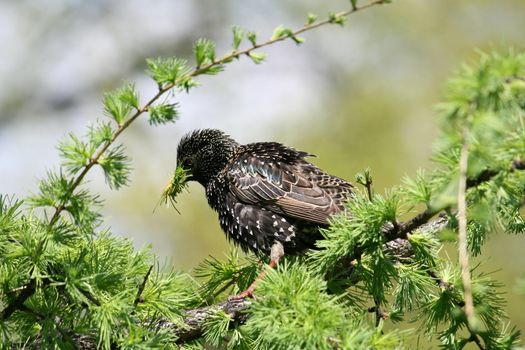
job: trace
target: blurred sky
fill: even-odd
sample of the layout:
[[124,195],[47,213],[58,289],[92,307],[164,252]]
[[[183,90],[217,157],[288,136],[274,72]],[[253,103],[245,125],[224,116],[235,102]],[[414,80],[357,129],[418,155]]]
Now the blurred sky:
[[[182,118],[173,126],[151,127],[142,119],[121,138],[133,160],[134,169],[131,184],[118,192],[107,189],[100,171],[91,172],[88,185],[107,199],[103,211],[115,234],[132,238],[138,248],[150,244],[161,259],[182,269],[189,269],[210,254],[220,257],[229,247],[199,185],[190,185],[190,193],[180,196],[180,216],[173,209],[160,208],[152,213],[163,187],[175,165],[175,148],[182,134],[197,128],[215,127],[225,130],[241,142],[275,140],[318,155],[313,161],[326,170],[352,181],[355,172],[371,167],[377,192],[399,183],[404,174],[413,175],[418,168],[433,166],[429,159],[437,130],[432,106],[439,101],[447,79],[462,63],[477,59],[476,49],[488,50],[510,46],[523,49],[525,6],[524,0],[475,1],[447,0],[396,0],[392,5],[376,7],[351,16],[346,27],[329,26],[305,34],[306,41],[300,48],[291,42],[280,43],[264,50],[268,55],[268,61],[258,67],[245,58],[228,66],[219,76],[198,78],[202,85],[188,94],[176,95],[173,100],[180,103]],[[0,192],[22,197],[36,191],[36,180],[59,164],[56,143],[70,132],[84,133],[89,122],[103,117],[101,100],[103,93],[120,85],[123,80],[135,81],[144,102],[156,92],[156,87],[145,73],[145,58],[172,55],[191,59],[191,45],[197,38],[206,37],[216,41],[219,55],[231,49],[231,25],[236,24],[258,32],[261,40],[268,38],[277,24],[295,27],[303,25],[308,11],[323,15],[348,7],[348,1],[208,0],[119,0],[113,1],[91,0],[0,0]],[[524,304],[524,297],[516,295],[512,287],[525,266],[521,238],[498,235],[487,246],[488,269],[504,279],[512,305]],[[513,322],[525,330],[525,315],[510,309]]]

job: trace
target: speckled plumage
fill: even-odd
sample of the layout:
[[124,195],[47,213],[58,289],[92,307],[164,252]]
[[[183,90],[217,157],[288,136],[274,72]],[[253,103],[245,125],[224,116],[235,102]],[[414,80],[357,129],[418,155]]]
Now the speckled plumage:
[[241,145],[219,130],[203,129],[186,135],[179,144],[177,152],[177,164],[190,171],[192,180],[196,180],[204,186],[208,203],[218,214],[221,227],[229,239],[240,245],[243,250],[251,250],[257,253],[269,254],[272,246],[276,242],[281,242],[286,254],[296,254],[314,246],[315,241],[320,238],[319,228],[327,225],[327,221],[330,216],[343,210],[344,203],[352,192],[352,185],[342,179],[325,173],[314,165],[304,159],[311,154],[292,149],[275,142],[263,142]]

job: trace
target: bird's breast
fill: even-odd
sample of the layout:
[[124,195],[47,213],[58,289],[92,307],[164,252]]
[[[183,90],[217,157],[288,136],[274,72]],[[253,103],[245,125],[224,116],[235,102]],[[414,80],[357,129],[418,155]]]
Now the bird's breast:
[[225,233],[228,239],[233,241],[245,251],[251,251],[259,253],[269,254],[273,244],[277,241],[282,243],[287,254],[294,254],[312,246],[314,241],[318,234],[318,226],[312,227],[315,232],[311,232],[310,227],[304,227],[305,223],[284,216],[262,206],[243,203],[231,192],[225,183],[219,180],[205,189],[210,205],[218,214],[220,226]]

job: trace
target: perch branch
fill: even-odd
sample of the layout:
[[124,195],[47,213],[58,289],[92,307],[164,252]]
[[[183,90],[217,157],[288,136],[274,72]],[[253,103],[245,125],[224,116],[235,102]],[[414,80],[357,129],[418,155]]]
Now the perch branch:
[[245,312],[253,302],[248,299],[231,299],[215,305],[185,311],[183,319],[185,326],[181,327],[170,322],[164,322],[159,326],[172,328],[177,338],[177,343],[183,343],[201,337],[204,331],[204,324],[210,317],[219,311],[221,311],[227,314],[231,317],[232,321],[230,324],[240,324],[245,323],[249,316]]

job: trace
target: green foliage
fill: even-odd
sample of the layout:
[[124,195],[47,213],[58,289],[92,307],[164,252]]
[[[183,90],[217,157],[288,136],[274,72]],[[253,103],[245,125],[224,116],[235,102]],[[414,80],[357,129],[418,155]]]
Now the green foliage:
[[[462,283],[458,271],[451,262],[446,263],[439,253],[443,244],[437,234],[444,228],[423,227],[407,235],[410,246],[410,255],[392,255],[388,249],[386,232],[396,232],[399,218],[413,216],[415,211],[431,217],[443,210],[448,224],[446,231],[454,238],[457,227],[455,218],[459,159],[463,129],[468,128],[470,145],[467,201],[468,205],[468,242],[471,255],[481,255],[483,245],[494,232],[523,233],[525,229],[522,211],[525,195],[525,173],[523,163],[525,132],[523,95],[525,86],[521,77],[525,76],[525,54],[511,52],[507,54],[482,54],[480,62],[473,67],[465,66],[451,82],[445,102],[439,105],[442,127],[434,158],[440,166],[432,172],[419,171],[414,178],[406,177],[402,186],[390,190],[385,196],[375,195],[371,190],[372,178],[368,170],[356,175],[356,182],[364,186],[366,191],[357,190],[346,206],[348,214],[333,217],[329,229],[322,231],[325,239],[316,243],[320,249],[309,253],[310,268],[326,277],[336,293],[347,292],[350,296],[360,295],[359,304],[365,307],[367,301],[388,310],[393,320],[403,320],[406,313],[417,311],[425,321],[425,328],[429,336],[437,332],[439,340],[448,348],[459,348],[476,339],[489,348],[508,348],[517,341],[517,331],[508,331],[504,324],[503,300],[498,283],[482,276],[473,277],[473,290],[476,324],[467,325],[463,307]],[[369,297],[361,297],[364,290]]]
[[[87,137],[89,141],[90,147],[95,149],[101,146],[105,143],[110,141],[112,139],[114,131],[109,123],[99,122],[88,126],[88,132]],[[62,155],[62,158],[69,158],[65,155]]]
[[328,14],[328,18],[330,23],[337,24],[343,27],[347,20],[347,17],[343,15],[331,12],[331,13]]
[[345,305],[340,298],[326,293],[326,282],[318,275],[312,274],[304,265],[295,263],[281,265],[277,271],[270,271],[259,287],[258,292],[261,297],[257,299],[250,309],[251,317],[242,329],[255,340],[253,345],[255,349],[331,349],[335,347],[364,349],[365,348],[391,349],[400,344],[399,337],[392,333],[381,334],[381,330],[376,330],[362,321],[362,315],[361,311]]
[[246,34],[244,29],[238,26],[234,26],[232,27],[233,39],[233,43],[232,45],[234,50],[238,50],[241,43],[245,35]]
[[439,260],[438,255],[441,245],[439,241],[434,232],[424,231],[419,230],[409,236],[409,240],[412,250],[414,260],[418,262],[421,266],[429,268],[435,268],[437,265]]
[[107,182],[111,188],[118,189],[127,183],[131,169],[130,160],[126,155],[124,151],[124,146],[120,145],[110,149],[98,159],[98,163],[102,168]]
[[93,147],[80,140],[78,137],[73,134],[70,134],[68,139],[61,142],[58,147],[60,153],[63,160],[62,164],[63,168],[67,170],[71,174],[75,174],[80,170],[88,163],[90,158],[94,151]]
[[253,32],[248,32],[246,36],[252,45],[252,46],[256,46],[257,44],[257,33]]
[[[456,289],[444,287],[437,293],[429,294],[429,299],[425,304],[421,305],[420,312],[420,317],[424,319],[427,333],[437,330],[438,325],[450,323],[452,327],[458,327],[457,322],[455,322],[455,311],[459,310],[462,300],[458,290]],[[454,285],[455,282],[460,282],[459,273],[449,265],[445,265],[441,270],[441,280],[448,285]]]
[[157,105],[148,107],[149,117],[150,115],[149,121],[150,125],[160,125],[172,122],[174,122],[178,119],[179,115],[177,108],[177,104],[164,103]]
[[178,79],[182,79],[181,84],[190,79],[187,76],[189,72],[189,68],[187,66],[187,61],[176,57],[170,57],[172,58],[167,58],[147,59],[148,71],[150,75],[157,83],[161,87],[167,84],[175,85],[176,82],[179,83]]
[[201,74],[215,75],[221,72],[225,67],[221,64],[216,64],[215,53],[215,43],[207,39],[198,39],[194,45],[194,52],[197,65],[198,72]]
[[133,84],[127,83],[120,88],[112,92],[106,93],[104,97],[104,109],[107,115],[114,119],[119,125],[123,123],[126,118],[133,108],[138,109],[138,96],[136,92]]
[[131,241],[114,237],[103,231],[89,235],[81,234],[76,225],[58,225],[56,229],[50,230],[47,224],[30,215],[24,215],[21,210],[21,202],[10,202],[4,197],[0,197],[0,217],[2,248],[5,252],[0,260],[0,284],[2,289],[0,304],[5,305],[13,300],[15,294],[11,290],[32,280],[35,284],[35,293],[27,301],[23,310],[15,312],[12,319],[2,322],[2,328],[10,331],[1,333],[0,340],[3,345],[38,337],[43,347],[53,347],[56,343],[69,348],[72,344],[68,332],[75,331],[91,335],[91,329],[97,329],[96,342],[103,348],[109,348],[114,345],[139,344],[145,347],[154,343],[167,345],[173,340],[173,335],[146,329],[141,325],[162,318],[180,322],[180,309],[195,304],[195,283],[187,274],[158,272],[147,281],[139,303],[134,303],[138,288],[142,283],[146,272],[154,260],[148,251],[135,251]]
[[382,245],[385,241],[381,231],[383,225],[396,221],[399,202],[396,194],[392,192],[385,197],[376,194],[371,201],[367,194],[360,191],[356,191],[352,199],[348,201],[347,206],[348,211],[352,213],[351,217],[344,215],[339,215],[334,217],[328,230],[322,231],[325,239],[317,242],[318,247],[323,249],[313,251],[310,256],[313,267],[315,267],[320,271],[327,271],[334,267],[341,257],[347,255],[351,255],[358,246],[363,248],[365,254],[369,253],[375,257],[377,253],[383,259]]
[[194,272],[196,277],[203,281],[200,294],[209,304],[219,297],[223,297],[226,295],[233,295],[248,288],[257,275],[259,265],[252,259],[241,259],[237,250],[232,250],[225,261],[220,261],[212,257],[205,259],[200,265],[196,267]]
[[419,309],[420,305],[427,302],[431,295],[430,293],[435,285],[434,281],[429,276],[426,270],[416,263],[411,264],[397,264],[395,267],[395,277],[397,284],[394,288],[393,293],[394,299],[393,306],[393,310],[399,312],[410,312]]
[[290,37],[296,44],[300,44],[304,42],[304,39],[295,35],[292,29],[283,27],[282,24],[274,29],[274,31],[270,40],[277,40]]
[[430,185],[427,180],[424,170],[419,170],[416,175],[414,179],[407,177],[404,178],[404,186],[403,188],[406,194],[407,198],[407,204],[414,206],[420,204],[424,204],[428,208],[430,207],[430,203],[432,196],[432,189]]
[[[439,331],[439,337],[446,348],[456,349],[466,345],[469,339],[460,337],[461,331],[467,329],[479,336],[489,349],[509,349],[518,344],[520,332],[515,330],[509,330],[504,323],[506,317],[503,308],[505,303],[500,290],[502,285],[485,276],[481,275],[473,279],[473,294],[476,313],[475,329],[467,325],[466,317],[462,308],[463,304],[462,290],[458,290],[451,288],[443,288],[439,294],[435,295],[431,294],[427,303],[423,306],[420,316],[424,318],[426,330],[430,335],[437,330],[439,325],[444,325],[445,329]],[[448,266],[444,270],[445,274],[444,279],[451,285],[461,285],[458,272],[453,272],[452,266]]]
[[210,40],[201,38],[196,41],[193,48],[197,65],[198,68],[203,65],[207,65],[213,63],[215,59],[215,44]]
[[316,22],[318,16],[316,14],[310,13],[309,13],[307,17],[307,25],[311,25],[311,24],[315,23],[315,20]]
[[260,64],[265,60],[267,56],[265,53],[261,52],[250,52],[248,55],[252,60],[255,64]]
[[39,182],[39,187],[40,193],[30,198],[28,201],[36,207],[43,207],[47,206],[52,207],[58,207],[62,203],[64,203],[70,200],[69,196],[71,191],[72,185],[71,181],[64,176],[62,172],[58,173],[49,170],[47,174],[47,179],[44,179]]
[[[498,229],[508,232],[524,232],[523,219],[519,212],[521,202],[525,195],[525,180],[523,171],[514,171],[513,164],[523,159],[525,134],[523,94],[525,94],[525,85],[521,79],[525,74],[525,55],[521,53],[516,54],[511,51],[504,54],[481,54],[480,62],[473,66],[464,66],[456,78],[450,81],[446,101],[438,106],[443,124],[443,133],[439,140],[437,158],[451,170],[457,166],[456,154],[449,150],[459,150],[458,130],[468,127],[470,148],[469,167],[469,178],[475,178],[491,173],[495,174],[493,178],[468,192],[468,200],[473,203],[469,208],[469,247],[474,254],[480,254],[482,245],[486,240],[488,235]],[[444,181],[444,185],[454,180],[450,178]]]
[[205,325],[204,340],[212,346],[217,347],[221,344],[223,339],[227,335],[229,328],[231,320],[232,321],[230,316],[222,311],[219,310],[215,313],[206,321]]
[[258,291],[263,297],[251,309],[252,317],[246,325],[247,331],[264,336],[260,341],[262,347],[267,346],[284,349],[295,348],[300,349],[313,348],[317,349],[330,348],[329,338],[339,338],[339,331],[345,323],[345,310],[335,297],[331,297],[324,293],[326,285],[322,278],[310,274],[303,266],[283,264],[279,271],[271,271],[261,283]]

